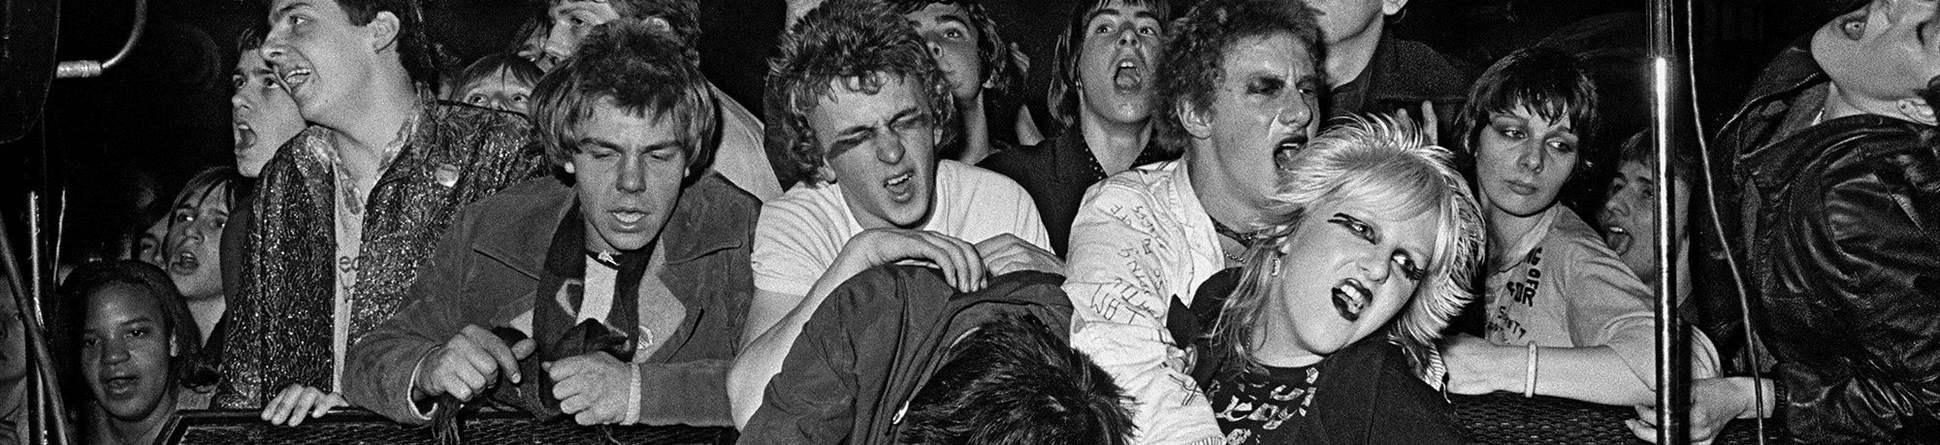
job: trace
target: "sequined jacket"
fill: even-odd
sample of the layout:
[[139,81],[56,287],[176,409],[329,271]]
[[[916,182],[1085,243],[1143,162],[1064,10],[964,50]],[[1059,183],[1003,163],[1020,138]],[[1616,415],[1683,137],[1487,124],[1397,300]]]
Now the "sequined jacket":
[[[225,408],[261,407],[282,388],[294,382],[336,392],[334,385],[335,215],[336,182],[329,157],[332,131],[313,125],[282,146],[264,170],[253,206],[258,219],[244,246],[242,289],[229,297],[228,310],[233,322],[221,367],[226,381],[220,385],[215,405]],[[435,104],[421,111],[416,129],[382,175],[366,201],[358,280],[349,299],[348,342],[371,330],[399,308],[420,267],[460,209],[516,182],[548,172],[541,147],[531,142],[531,125],[515,115],[461,105]]]

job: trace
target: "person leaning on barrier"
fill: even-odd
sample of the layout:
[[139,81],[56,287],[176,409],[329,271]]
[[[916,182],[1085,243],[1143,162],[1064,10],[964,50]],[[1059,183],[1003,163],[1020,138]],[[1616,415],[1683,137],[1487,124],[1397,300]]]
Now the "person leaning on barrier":
[[217,405],[226,408],[261,408],[266,421],[294,424],[344,402],[340,394],[346,347],[400,308],[410,284],[459,209],[519,181],[545,174],[542,155],[530,141],[530,124],[515,115],[466,106],[437,103],[434,95],[443,64],[417,0],[274,0],[268,10],[269,30],[259,51],[310,126],[284,144],[264,168],[253,205],[254,224],[242,247],[241,287],[227,298],[231,329],[222,348],[225,382],[218,391]]
[[[1769,353],[1769,369],[1759,378],[1739,376],[1693,381],[1689,422],[1693,438],[1705,443],[1734,418],[1768,417],[1778,422],[1793,441],[1804,443],[1930,442],[1940,437],[1940,230],[1940,135],[1933,106],[1940,98],[1940,11],[1934,1],[1877,0],[1828,21],[1800,45],[1781,52],[1753,88],[1754,93],[1712,148],[1729,151],[1714,158],[1712,177],[1725,194],[1715,201],[1749,296],[1755,345]],[[1647,412],[1630,426],[1639,437],[1653,440],[1655,413]],[[1697,294],[1735,307],[1734,294]],[[1712,274],[1707,282],[1730,278]]]
[[1299,4],[1275,0],[1212,0],[1198,5],[1169,30],[1156,77],[1158,95],[1153,107],[1157,135],[1167,151],[1183,153],[1181,159],[1140,166],[1108,178],[1090,189],[1073,223],[1068,278],[1063,287],[1075,305],[1072,346],[1091,355],[1136,400],[1131,406],[1139,429],[1136,443],[1214,443],[1222,438],[1207,401],[1190,378],[1180,345],[1165,329],[1172,301],[1193,305],[1199,285],[1220,270],[1239,264],[1268,210],[1280,174],[1275,153],[1298,151],[1318,127],[1319,93],[1325,82],[1318,63],[1319,31],[1310,11]]
[[490,395],[545,418],[563,413],[581,424],[648,424],[729,425],[725,378],[753,289],[748,260],[759,202],[705,167],[711,154],[715,104],[695,61],[678,41],[638,22],[621,22],[596,29],[577,54],[539,82],[534,114],[550,160],[565,177],[533,179],[471,206],[460,214],[411,292],[408,305],[351,347],[346,383],[350,401],[405,423],[423,423],[452,406],[431,404],[443,395],[465,402]]
[[753,251],[756,292],[730,383],[737,423],[743,424],[762,403],[763,392],[801,335],[803,326],[835,288],[864,270],[887,263],[920,262],[938,267],[958,290],[973,291],[984,287],[988,277],[1020,270],[1059,271],[1063,264],[1050,251],[1041,220],[1026,192],[1009,179],[978,167],[935,157],[947,134],[941,126],[955,110],[948,82],[929,54],[927,45],[901,15],[875,2],[839,0],[826,3],[801,20],[781,42],[780,57],[771,61],[767,98],[770,119],[794,166],[814,173],[813,179],[764,204]]

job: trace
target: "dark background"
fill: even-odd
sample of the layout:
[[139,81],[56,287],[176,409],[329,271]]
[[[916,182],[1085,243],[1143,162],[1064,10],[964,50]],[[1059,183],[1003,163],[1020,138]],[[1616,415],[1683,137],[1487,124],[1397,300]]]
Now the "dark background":
[[[145,36],[129,60],[100,78],[53,81],[40,123],[21,140],[0,145],[0,205],[19,247],[24,245],[26,191],[45,187],[66,207],[62,248],[68,263],[87,258],[160,215],[144,214],[138,205],[147,200],[167,201],[190,175],[204,167],[231,163],[229,73],[235,62],[234,38],[247,22],[263,18],[263,6],[255,0],[153,0]],[[1495,58],[1550,37],[1588,57],[1604,92],[1606,124],[1591,149],[1614,153],[1613,142],[1642,128],[1645,116],[1644,0],[1413,0],[1392,28],[1400,37],[1427,42],[1442,51],[1485,65]],[[1687,28],[1680,24],[1680,44],[1694,44],[1697,103],[1704,131],[1711,131],[1732,111],[1760,67],[1779,49],[1836,14],[1849,0],[1683,0],[1694,3]],[[703,12],[703,70],[732,96],[758,113],[764,60],[780,28],[784,6],[781,0],[700,0]],[[429,0],[426,9],[433,37],[463,61],[509,48],[513,33],[525,18],[543,12],[542,4],[528,0]],[[105,59],[120,46],[131,24],[133,0],[62,0],[57,51],[61,60]],[[984,0],[1006,33],[1043,67],[1072,0]],[[1593,206],[1601,186],[1593,179],[1578,187],[1572,200]],[[53,0],[0,0],[48,3]]]

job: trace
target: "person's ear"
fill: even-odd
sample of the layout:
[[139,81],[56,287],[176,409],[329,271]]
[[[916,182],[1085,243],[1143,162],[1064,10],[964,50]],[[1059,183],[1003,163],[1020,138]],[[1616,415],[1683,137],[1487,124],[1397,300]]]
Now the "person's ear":
[[178,343],[177,336],[173,335],[168,335],[168,339],[169,351],[168,350],[169,357],[179,357],[181,353],[181,345]]
[[386,49],[397,50],[396,46],[401,30],[401,21],[392,11],[379,11],[365,27],[370,33],[372,49],[378,51]]
[[1180,99],[1174,106],[1182,127],[1192,136],[1196,139],[1206,139],[1212,137],[1211,111],[1201,109],[1186,99]]
[[568,174],[576,174],[576,168],[574,159],[569,158],[562,165],[563,170]]
[[1933,108],[1922,98],[1915,97],[1913,98],[1906,98],[1896,101],[1898,111],[1907,119],[1916,122],[1931,126],[1936,125],[1936,117]]
[[1409,0],[1382,0],[1382,11],[1384,16],[1392,16],[1400,12],[1409,2]]

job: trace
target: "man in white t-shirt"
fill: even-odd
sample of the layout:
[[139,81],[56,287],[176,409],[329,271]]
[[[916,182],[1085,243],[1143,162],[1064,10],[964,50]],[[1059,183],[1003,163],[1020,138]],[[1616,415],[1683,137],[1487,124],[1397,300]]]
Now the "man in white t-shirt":
[[1139,166],[1110,177],[1089,189],[1071,228],[1067,281],[1062,286],[1074,305],[1071,346],[1090,355],[1134,399],[1129,404],[1138,432],[1134,444],[1208,444],[1225,442],[1210,405],[1189,375],[1186,353],[1165,328],[1172,303],[1191,305],[1201,284],[1221,269],[1238,266],[1279,179],[1275,153],[1300,149],[1315,131],[1323,78],[1317,63],[1319,32],[1310,11],[1296,3],[1267,0],[1212,0],[1200,3],[1172,27],[1158,65],[1153,119],[1161,149],[1182,151],[1182,159]]
[[930,56],[925,43],[900,15],[878,4],[836,1],[809,13],[781,43],[781,56],[771,63],[767,95],[769,119],[798,170],[811,172],[809,180],[764,205],[752,255],[756,293],[742,337],[744,348],[729,376],[730,400],[737,425],[744,425],[759,405],[768,382],[778,371],[805,322],[831,291],[859,272],[880,265],[909,262],[935,266],[960,291],[979,290],[988,277],[1023,269],[1062,273],[1062,263],[1048,250],[1049,242],[1035,206],[1021,186],[996,173],[934,156],[946,133],[939,124],[949,122],[953,108],[949,84]]

